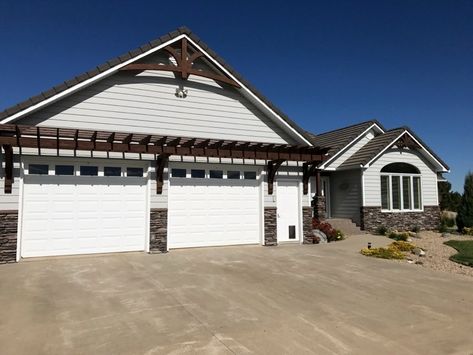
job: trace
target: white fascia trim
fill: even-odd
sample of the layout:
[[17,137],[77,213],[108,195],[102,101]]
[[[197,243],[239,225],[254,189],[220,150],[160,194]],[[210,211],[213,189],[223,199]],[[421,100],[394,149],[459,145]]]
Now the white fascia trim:
[[22,117],[27,114],[56,101],[81,89],[116,72],[121,68],[161,49],[166,46],[179,40],[185,37],[190,42],[203,53],[205,54],[208,59],[218,67],[218,68],[235,81],[261,105],[266,109],[274,116],[289,130],[291,134],[310,146],[314,145],[306,139],[260,99],[250,90],[204,50],[185,34],[182,34],[173,39],[170,40],[137,56],[115,66],[97,75],[59,93],[55,95],[23,110],[1,121],[2,124],[8,123]]
[[442,172],[449,172],[451,171],[445,168],[425,147],[411,134],[406,130],[405,130],[397,137],[379,153],[372,159],[366,164],[362,167],[365,168],[369,168],[372,163],[388,149],[399,139],[405,134],[407,133],[422,149],[425,152],[443,169]]
[[137,56],[115,66],[93,77],[75,85],[55,95],[23,110],[5,119],[0,122],[2,124],[8,123],[22,117],[27,114],[40,108],[56,101],[83,88],[92,84],[97,81],[102,79],[114,73],[123,67],[155,52],[172,43],[181,39],[186,36],[182,34],[173,39],[170,40]]
[[[323,170],[331,170],[326,168],[326,166],[333,162],[338,156],[342,154],[347,150],[357,141],[366,134],[374,127],[378,128],[382,134],[385,131],[375,123],[374,123],[369,127],[362,133],[345,146],[345,147],[338,152],[328,160],[322,164],[319,168]],[[335,169],[330,169],[333,170],[337,170]]]
[[249,95],[274,116],[290,131],[292,135],[297,137],[305,143],[309,145],[309,146],[313,146],[313,144],[305,138],[296,130],[292,127],[279,115],[267,105],[248,88],[242,83],[233,75],[227,70],[204,50],[190,38],[186,36],[189,41],[198,49],[206,55],[209,60],[213,63],[223,72],[239,84]]

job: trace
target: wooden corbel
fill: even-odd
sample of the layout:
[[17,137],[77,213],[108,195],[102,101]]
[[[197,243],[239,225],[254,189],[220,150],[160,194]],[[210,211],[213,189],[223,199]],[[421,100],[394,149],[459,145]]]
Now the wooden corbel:
[[273,194],[273,188],[275,176],[277,171],[282,164],[282,163],[286,161],[287,160],[278,159],[280,160],[269,161],[267,167],[268,190],[268,194],[271,195]]
[[313,162],[305,162],[307,163],[303,163],[303,194],[306,195],[308,194],[308,186],[310,177],[313,176],[317,166],[317,163]]
[[3,149],[5,153],[4,155],[5,157],[5,172],[4,193],[7,194],[11,194],[12,192],[12,185],[14,181],[13,172],[13,150],[11,145],[3,145]]
[[155,165],[156,174],[156,193],[158,194],[162,194],[163,186],[163,176],[164,168],[167,164],[169,160],[169,154],[161,154],[157,157],[156,162],[156,167]]

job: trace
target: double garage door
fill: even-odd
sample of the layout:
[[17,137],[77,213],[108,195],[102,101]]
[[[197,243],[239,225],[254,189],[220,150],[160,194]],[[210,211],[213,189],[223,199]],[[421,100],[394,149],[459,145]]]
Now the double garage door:
[[[134,251],[147,250],[148,218],[149,213],[147,179],[146,167],[135,163],[130,164],[109,162],[96,164],[92,163],[83,164],[76,161],[61,161],[57,163],[44,163],[26,164],[22,197],[21,257],[30,257]],[[259,186],[256,171],[240,170],[227,170],[219,168],[196,169],[171,167],[168,195],[168,247],[173,248],[246,244],[257,244],[260,240]]]

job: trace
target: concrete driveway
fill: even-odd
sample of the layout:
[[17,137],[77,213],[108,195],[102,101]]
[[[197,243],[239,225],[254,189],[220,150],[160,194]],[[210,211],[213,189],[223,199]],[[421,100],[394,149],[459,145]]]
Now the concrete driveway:
[[0,353],[5,354],[199,354],[310,354],[473,354],[473,278],[431,271],[412,265],[369,258],[359,255],[358,250],[369,240],[385,244],[383,237],[363,236],[332,244],[311,246],[288,245],[270,248],[255,246],[179,250],[163,255],[150,255],[137,253],[37,260],[0,266]]

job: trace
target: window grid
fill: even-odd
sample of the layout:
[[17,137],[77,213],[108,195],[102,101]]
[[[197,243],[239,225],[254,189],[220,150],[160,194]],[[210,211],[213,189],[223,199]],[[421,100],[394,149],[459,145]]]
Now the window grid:
[[[386,209],[382,204],[382,211],[389,212],[423,211],[421,188],[421,178],[420,174],[385,173],[381,173],[381,194],[383,194],[383,178],[388,177],[387,185],[389,197],[388,200],[389,205]],[[409,208],[405,208],[406,205],[404,199],[404,185],[407,181],[409,193],[408,198]],[[395,202],[393,188],[393,181],[399,181],[398,187],[399,185],[398,194],[399,200]],[[381,195],[381,201],[383,198]],[[418,195],[416,199],[416,194]]]

